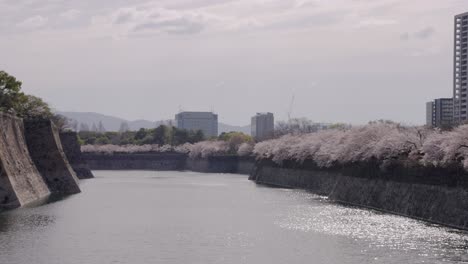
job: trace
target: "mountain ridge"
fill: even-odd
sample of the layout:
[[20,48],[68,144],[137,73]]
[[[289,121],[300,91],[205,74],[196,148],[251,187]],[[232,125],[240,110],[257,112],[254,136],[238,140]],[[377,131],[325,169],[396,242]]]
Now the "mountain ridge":
[[[154,128],[162,124],[168,124],[171,122],[176,122],[173,120],[167,120],[151,121],[143,119],[133,120],[126,120],[126,119],[110,115],[103,114],[95,112],[83,112],[63,111],[59,111],[56,113],[62,115],[67,118],[77,122],[79,128],[80,124],[85,124],[89,127],[93,127],[93,124],[97,126],[101,121],[106,131],[119,131],[120,127],[122,123],[127,123],[130,129],[131,130],[135,131],[141,128]],[[237,132],[242,132],[246,134],[250,134],[250,125],[242,126],[231,125],[220,122],[218,124],[218,130],[219,134],[226,132],[236,131]]]

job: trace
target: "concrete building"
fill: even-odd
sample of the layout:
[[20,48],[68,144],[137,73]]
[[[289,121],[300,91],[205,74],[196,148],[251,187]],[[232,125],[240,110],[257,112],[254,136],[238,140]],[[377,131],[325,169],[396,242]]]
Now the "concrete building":
[[468,74],[467,69],[468,57],[468,12],[455,16],[454,31],[454,62],[453,105],[453,119],[455,124],[461,124],[466,123],[468,118],[467,109],[468,104],[467,101]]
[[434,109],[434,102],[432,101],[426,103],[426,125],[432,127],[433,127],[435,122]]
[[426,103],[426,123],[428,126],[435,127],[444,128],[452,126],[454,121],[453,118],[453,98],[440,98],[430,102]]
[[257,113],[256,115],[251,118],[251,135],[255,140],[260,141],[268,139],[272,137],[274,132],[274,115],[271,113]]
[[199,130],[203,131],[206,138],[214,137],[218,137],[218,115],[211,112],[181,112],[175,116],[176,124],[177,128],[195,131]]

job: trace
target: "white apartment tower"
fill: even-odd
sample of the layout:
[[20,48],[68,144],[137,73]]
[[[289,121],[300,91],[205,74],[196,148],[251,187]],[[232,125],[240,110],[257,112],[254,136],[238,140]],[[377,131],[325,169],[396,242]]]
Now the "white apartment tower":
[[461,124],[466,123],[468,119],[467,110],[467,99],[468,79],[467,81],[468,73],[467,69],[468,63],[468,12],[455,16],[454,31],[454,69],[453,110],[453,120],[455,124]]
[[257,113],[256,115],[251,118],[251,135],[256,141],[260,141],[264,140],[269,139],[273,136],[274,132],[274,115],[271,113]]

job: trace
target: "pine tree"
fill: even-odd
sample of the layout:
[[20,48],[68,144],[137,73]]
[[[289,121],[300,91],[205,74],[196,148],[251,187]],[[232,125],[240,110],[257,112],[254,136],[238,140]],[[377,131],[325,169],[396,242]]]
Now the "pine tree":
[[120,126],[119,131],[120,133],[124,133],[130,130],[129,126],[127,122],[122,122]]
[[105,133],[106,131],[105,127],[103,125],[102,121],[99,121],[98,125],[97,132],[101,133]]
[[86,131],[84,132],[90,131],[88,124],[84,123],[80,123],[79,130],[80,131]]

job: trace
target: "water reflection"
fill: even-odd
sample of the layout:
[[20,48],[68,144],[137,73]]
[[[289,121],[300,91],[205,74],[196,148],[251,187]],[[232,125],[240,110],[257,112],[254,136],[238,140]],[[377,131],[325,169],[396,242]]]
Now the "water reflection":
[[379,249],[388,249],[400,252],[415,252],[419,255],[438,259],[456,261],[468,261],[468,237],[467,232],[448,228],[433,224],[426,223],[405,217],[392,215],[372,210],[367,210],[330,203],[326,198],[305,192],[291,192],[292,199],[307,200],[312,202],[295,205],[276,223],[283,228],[308,232],[314,232],[337,236],[349,237],[357,241],[366,241],[369,246],[368,250]]
[[20,231],[22,232],[35,230],[39,228],[43,228],[49,225],[54,223],[54,217],[47,215],[40,214],[36,213],[30,213],[35,209],[30,208],[28,209],[19,209],[14,212],[9,212],[0,214],[0,234]]
[[11,211],[0,215],[0,263],[15,264],[76,264],[129,263],[136,264],[159,263],[221,263],[225,264],[252,263],[258,264],[269,263],[359,264],[364,263],[455,263],[468,262],[468,233],[425,223],[407,218],[333,204],[325,198],[303,191],[259,186],[238,175],[204,174],[185,172],[107,172],[96,172],[97,178],[82,184],[82,193],[44,206]]

